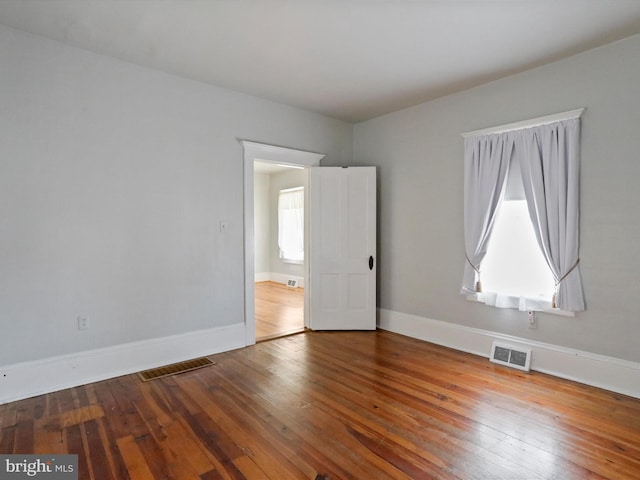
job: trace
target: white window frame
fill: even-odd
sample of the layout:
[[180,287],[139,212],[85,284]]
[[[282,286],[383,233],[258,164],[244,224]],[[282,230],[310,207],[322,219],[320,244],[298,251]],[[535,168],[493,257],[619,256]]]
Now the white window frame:
[[[297,187],[279,190],[278,201],[278,237],[279,257],[282,262],[294,264],[304,264],[304,186]],[[287,250],[282,248],[283,239],[281,237],[283,229],[282,226],[283,219],[282,215],[281,200],[283,194],[296,194],[301,192],[302,200],[301,198],[302,203],[301,214],[302,223],[296,233],[301,235],[299,241],[301,248],[299,255],[300,258],[291,256],[292,257],[287,257]]]

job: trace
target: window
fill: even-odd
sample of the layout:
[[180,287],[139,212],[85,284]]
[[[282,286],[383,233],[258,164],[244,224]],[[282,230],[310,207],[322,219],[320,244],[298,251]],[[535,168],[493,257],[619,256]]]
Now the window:
[[479,300],[495,306],[517,308],[521,310],[536,310],[542,308],[550,308],[554,289],[554,280],[551,272],[537,243],[525,200],[503,200],[499,208],[485,258],[482,263],[482,293],[478,294]]
[[[466,260],[461,292],[491,305],[529,310],[545,310],[555,308],[566,311],[584,311],[585,305],[579,263],[579,155],[580,109],[524,122],[465,134],[465,176],[464,223]],[[514,196],[514,185],[519,192]]]
[[278,242],[280,253],[280,257],[284,262],[291,263],[303,263],[304,259],[304,187],[299,187],[279,191],[278,204]]
[[481,269],[482,291],[476,298],[492,306],[530,310],[550,309],[554,291],[554,281],[552,273],[537,242],[534,229],[530,219],[522,181],[521,169],[517,158],[512,158],[506,181],[504,196],[497,209],[493,228]]

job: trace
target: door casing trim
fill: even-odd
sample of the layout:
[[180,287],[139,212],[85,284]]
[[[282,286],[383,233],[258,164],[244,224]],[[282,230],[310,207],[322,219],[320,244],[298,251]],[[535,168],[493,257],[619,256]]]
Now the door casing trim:
[[[238,139],[243,148],[244,194],[243,198],[244,226],[244,312],[245,336],[245,345],[252,345],[256,343],[255,326],[255,276],[254,207],[254,160],[270,161],[282,164],[308,167],[319,166],[320,162],[325,156],[324,154],[256,142],[242,139]],[[304,310],[305,326],[308,326],[309,313],[308,308],[309,288],[305,288]],[[308,269],[309,262],[305,262],[305,278],[309,278]],[[309,258],[308,244],[305,240],[305,258]],[[308,205],[308,192],[305,191],[305,204]],[[305,225],[309,225],[308,218],[305,218]],[[308,213],[309,208],[305,208],[305,217]]]

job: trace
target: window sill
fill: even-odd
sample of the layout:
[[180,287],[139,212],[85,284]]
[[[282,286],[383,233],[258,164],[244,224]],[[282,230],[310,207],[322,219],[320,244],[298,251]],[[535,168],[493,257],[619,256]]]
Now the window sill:
[[[535,309],[531,309],[542,313],[546,313],[560,316],[571,317],[575,317],[575,312],[571,311],[567,311],[555,308],[549,307],[550,308]],[[517,307],[502,307],[494,305],[488,304],[479,299],[478,298],[478,294],[472,293],[466,295],[466,300],[480,303],[497,308],[508,308],[515,309],[520,311]],[[528,310],[521,310],[526,311]]]

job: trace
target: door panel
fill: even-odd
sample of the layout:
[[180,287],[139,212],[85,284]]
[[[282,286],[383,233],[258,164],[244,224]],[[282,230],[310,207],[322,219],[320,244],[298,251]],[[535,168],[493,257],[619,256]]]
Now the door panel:
[[[310,328],[316,330],[374,330],[376,326],[376,167],[313,167],[310,171],[310,285]],[[375,258],[371,269],[369,265],[370,256]]]

